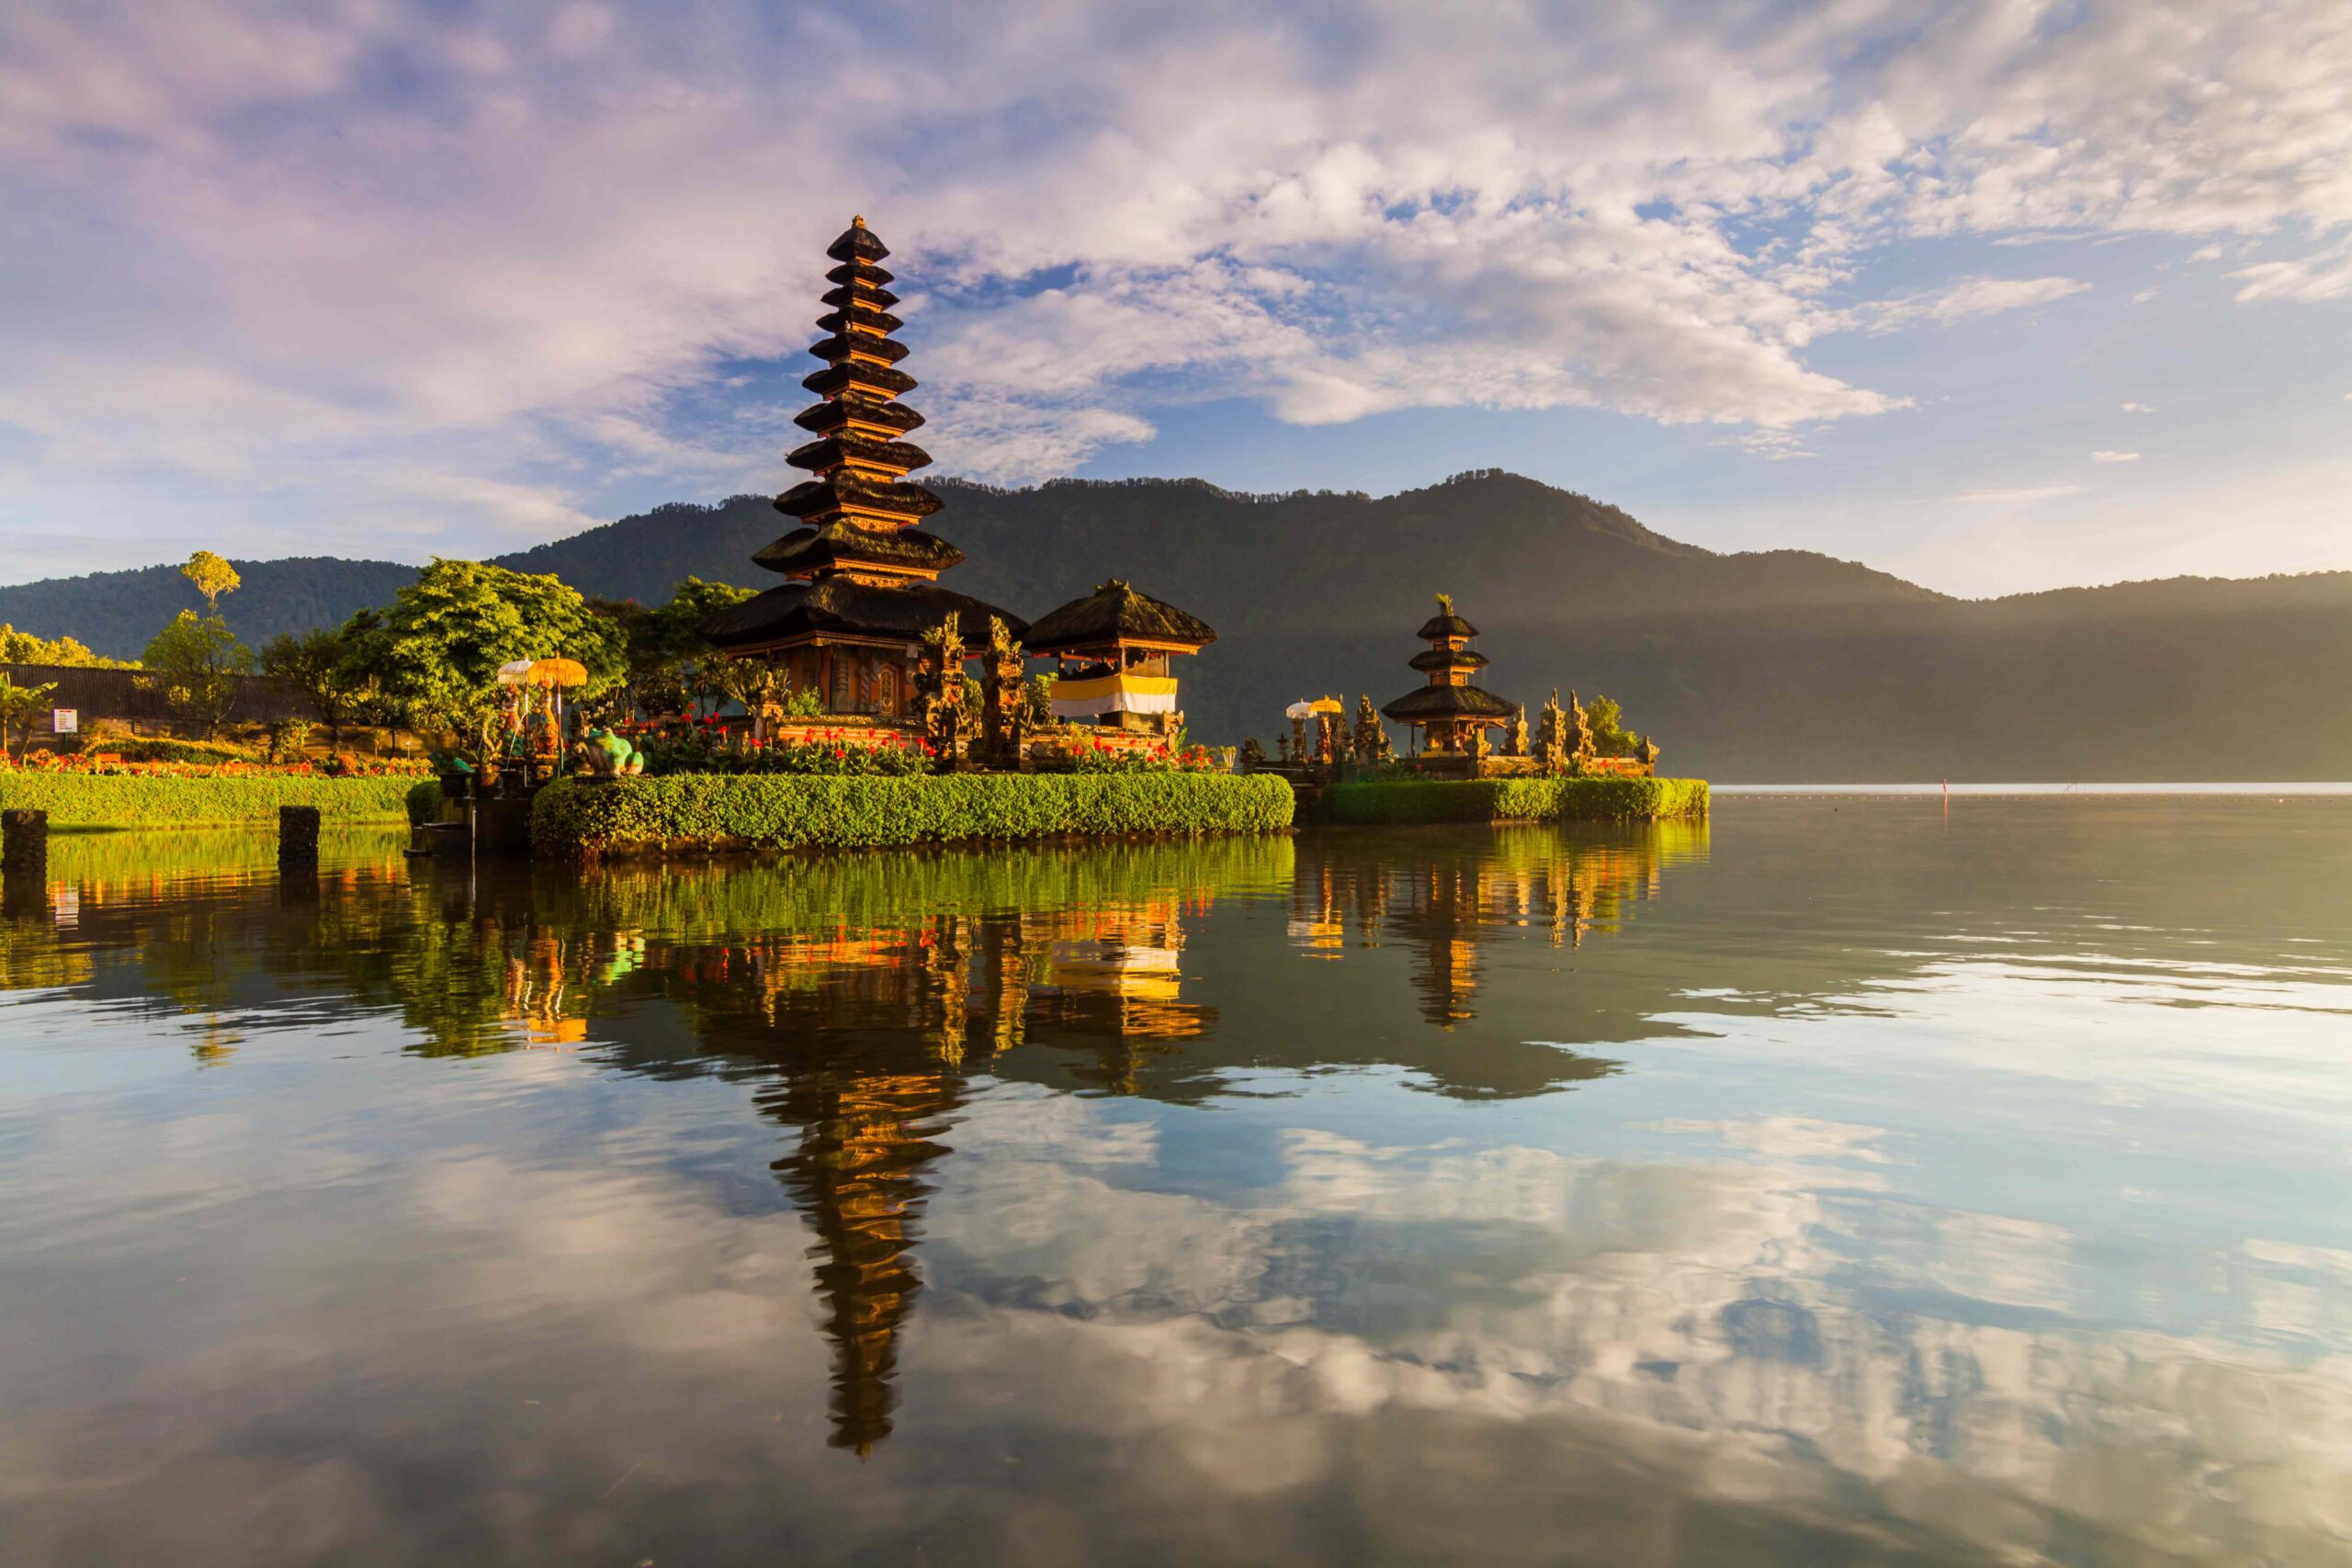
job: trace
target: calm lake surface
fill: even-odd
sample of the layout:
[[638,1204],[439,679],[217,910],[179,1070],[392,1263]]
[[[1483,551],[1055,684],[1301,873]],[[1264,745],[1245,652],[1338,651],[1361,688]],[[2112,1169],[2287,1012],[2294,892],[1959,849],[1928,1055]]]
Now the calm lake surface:
[[1704,828],[1442,829],[538,874],[406,863],[390,838],[332,839],[322,876],[281,886],[266,838],[57,839],[49,886],[0,920],[0,1563],[238,1563],[2220,1562],[2344,1564],[2352,1548],[2352,797],[1738,797]]

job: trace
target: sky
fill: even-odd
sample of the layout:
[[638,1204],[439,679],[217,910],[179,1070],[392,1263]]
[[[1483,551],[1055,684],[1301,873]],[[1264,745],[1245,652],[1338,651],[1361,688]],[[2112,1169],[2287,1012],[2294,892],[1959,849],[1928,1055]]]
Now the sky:
[[1247,491],[1407,489],[1498,466],[1620,504],[1662,533],[1716,549],[1811,547],[1969,596],[2149,577],[2352,569],[2352,6],[2344,0],[1775,4],[1080,4],[1058,0],[796,6],[10,0],[0,32],[0,581],[177,560],[199,547],[243,558],[485,556],[544,542],[657,503],[786,489],[827,243],[857,213],[888,242],[936,471],[1019,485],[1056,476],[1195,476]]

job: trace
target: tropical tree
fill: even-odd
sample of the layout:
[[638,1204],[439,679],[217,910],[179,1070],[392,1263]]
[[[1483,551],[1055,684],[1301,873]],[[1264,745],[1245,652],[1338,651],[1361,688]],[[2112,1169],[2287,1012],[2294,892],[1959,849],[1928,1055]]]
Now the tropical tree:
[[104,658],[73,637],[44,638],[17,630],[9,624],[0,623],[0,663],[98,668],[134,668],[134,662]]
[[1632,756],[1640,741],[1639,736],[1623,728],[1622,709],[1616,700],[1598,694],[1585,709],[1595,750],[1598,755],[1614,757]]
[[369,682],[366,671],[351,666],[349,642],[343,628],[321,627],[300,634],[282,633],[265,646],[258,656],[261,671],[310,700],[328,728],[330,747],[339,747],[341,728],[356,717],[366,703]]
[[373,679],[383,698],[411,728],[475,734],[496,716],[502,698],[495,673],[501,665],[516,660],[563,657],[581,662],[589,678],[574,695],[591,700],[620,685],[628,673],[625,628],[595,613],[582,596],[550,575],[528,575],[478,562],[435,558],[385,610],[362,613],[346,625],[344,671]]
[[241,585],[241,578],[229,561],[209,550],[199,550],[193,553],[180,571],[207,601],[208,614],[218,614],[218,599],[223,594],[236,590]]
[[729,696],[751,707],[766,693],[774,673],[765,661],[736,660],[704,640],[699,628],[708,615],[752,597],[752,591],[688,575],[665,604],[640,613],[631,648],[631,689],[642,706],[658,709],[716,703]]
[[18,759],[28,747],[32,725],[56,688],[56,682],[25,686],[17,685],[5,672],[0,672],[0,755],[8,755],[8,739],[11,733],[21,734],[22,741],[13,755]]
[[217,612],[199,617],[194,611],[183,611],[151,641],[142,654],[142,685],[161,690],[169,705],[203,728],[206,738],[210,739],[235,700],[237,677],[252,672],[253,654],[232,633]]

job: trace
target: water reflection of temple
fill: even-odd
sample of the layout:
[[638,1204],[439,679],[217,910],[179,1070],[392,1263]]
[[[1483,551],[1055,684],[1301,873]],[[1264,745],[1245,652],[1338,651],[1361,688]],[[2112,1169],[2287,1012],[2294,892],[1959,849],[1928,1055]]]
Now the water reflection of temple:
[[906,927],[775,935],[717,946],[650,945],[628,986],[690,1007],[698,1041],[729,1066],[770,1079],[757,1095],[761,1111],[792,1132],[792,1148],[772,1167],[815,1233],[816,1286],[834,1358],[830,1410],[832,1444],[865,1454],[891,1433],[899,1348],[922,1282],[915,1259],[926,1204],[970,1075],[989,1069],[1001,1053],[1026,1046],[1077,1044],[1095,1058],[1073,1076],[1112,1093],[1134,1092],[1136,1064],[1151,1052],[1204,1033],[1216,1014],[1182,998],[1184,913],[1205,908],[1205,896],[1171,895],[1087,908],[935,914]]
[[1414,978],[1425,1021],[1447,1030],[1476,1017],[1475,995],[1479,986],[1479,943],[1510,930],[1541,928],[1555,948],[1580,949],[1587,936],[1617,931],[1632,905],[1657,894],[1663,867],[1685,843],[1672,831],[1585,840],[1545,830],[1515,837],[1509,829],[1498,834],[1491,852],[1435,852],[1411,858],[1385,855],[1358,856],[1333,850],[1303,863],[1294,885],[1290,932],[1309,955],[1336,960],[1351,945],[1407,942],[1419,950]]

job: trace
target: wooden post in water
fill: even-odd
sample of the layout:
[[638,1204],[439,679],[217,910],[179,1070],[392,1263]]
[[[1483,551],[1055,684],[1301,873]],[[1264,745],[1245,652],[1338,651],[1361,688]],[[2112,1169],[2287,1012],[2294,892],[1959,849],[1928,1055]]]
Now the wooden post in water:
[[278,864],[281,871],[299,870],[315,871],[318,863],[322,810],[318,807],[289,806],[279,807]]
[[48,894],[47,876],[48,813],[44,810],[17,808],[0,811],[0,903],[11,917],[36,918],[46,916]]
[[10,881],[26,874],[37,879],[45,877],[47,865],[48,814],[45,810],[18,808],[0,811],[0,869]]

